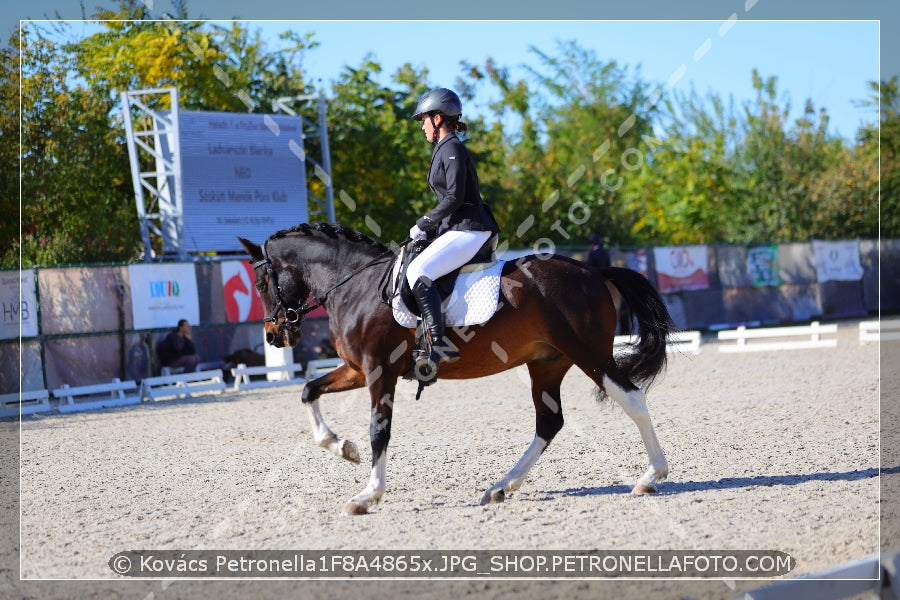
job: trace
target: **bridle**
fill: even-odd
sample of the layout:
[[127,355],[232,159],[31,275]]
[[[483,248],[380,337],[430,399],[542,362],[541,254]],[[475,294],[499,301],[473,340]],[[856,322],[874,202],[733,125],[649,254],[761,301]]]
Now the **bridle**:
[[[305,315],[322,306],[330,293],[364,270],[376,264],[389,254],[393,254],[395,250],[389,249],[346,276],[317,296],[317,295],[310,293],[310,299],[296,308],[286,306],[281,288],[278,284],[278,277],[269,258],[266,241],[262,246],[263,259],[252,264],[254,270],[264,266],[271,285],[272,285],[275,304],[271,315],[264,319],[265,323],[271,322],[277,326],[279,336],[286,330],[295,333],[299,332],[302,320]],[[284,318],[279,321],[279,314],[284,312]],[[412,240],[407,240],[404,245],[410,241]]]
[[[313,295],[311,301],[307,301],[297,308],[287,307],[284,300],[278,278],[267,253],[267,242],[262,245],[263,259],[252,264],[254,271],[260,267],[265,267],[275,300],[275,305],[271,315],[265,318],[263,322],[271,322],[277,326],[279,335],[286,329],[295,333],[299,332],[301,320],[308,313],[322,305],[321,301]],[[278,321],[280,312],[284,312],[284,318]]]

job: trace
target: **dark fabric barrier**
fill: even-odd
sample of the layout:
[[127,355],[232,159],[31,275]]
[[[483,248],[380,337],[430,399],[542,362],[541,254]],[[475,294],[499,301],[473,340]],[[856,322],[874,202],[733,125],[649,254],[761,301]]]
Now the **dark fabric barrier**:
[[[155,360],[149,345],[165,331],[134,331],[127,265],[115,266],[86,266],[38,269],[37,280],[41,338],[25,340],[23,350],[24,376],[19,366],[19,344],[14,340],[0,344],[0,394],[18,391],[21,378],[26,389],[107,382],[113,378],[138,379],[147,371],[146,362]],[[777,245],[776,257],[781,285],[754,287],[747,269],[747,246],[709,246],[709,289],[666,294],[665,300],[679,329],[706,329],[745,323],[774,324],[877,314],[880,289],[881,310],[886,313],[900,311],[900,239],[859,241],[860,257],[864,273],[861,281],[817,282],[815,256],[810,242]],[[194,325],[195,344],[203,362],[217,362],[239,351],[264,355],[262,323],[227,324],[220,263],[212,261],[194,262],[197,280],[200,321]],[[302,363],[331,353],[326,319],[305,319],[302,342],[294,352],[294,361]],[[644,267],[651,282],[657,282],[652,248],[644,251],[611,249],[613,262],[619,266]],[[151,364],[150,369],[157,373],[159,366]]]
[[[45,335],[118,331],[123,325],[125,330],[133,328],[129,280],[126,266],[108,267],[83,267],[38,269],[38,300],[40,308],[41,333]],[[119,320],[124,317],[124,324]]]

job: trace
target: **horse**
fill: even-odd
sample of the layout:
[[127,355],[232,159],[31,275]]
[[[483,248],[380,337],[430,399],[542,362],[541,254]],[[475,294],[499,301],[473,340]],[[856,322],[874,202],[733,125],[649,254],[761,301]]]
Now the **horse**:
[[[458,361],[442,365],[436,378],[446,380],[486,377],[525,364],[529,373],[536,422],[534,439],[516,464],[482,495],[481,504],[499,503],[523,484],[527,474],[564,424],[560,388],[564,377],[574,365],[594,381],[599,398],[611,397],[638,426],[650,463],[632,490],[634,494],[653,493],[668,473],[668,465],[650,418],[644,391],[665,368],[667,339],[674,325],[663,300],[651,283],[640,272],[618,267],[595,269],[577,260],[554,254],[534,254],[503,263],[497,311],[478,330],[448,327],[448,337],[461,353]],[[298,344],[303,315],[322,305],[328,311],[331,340],[344,365],[305,383],[301,396],[316,444],[357,465],[361,460],[356,444],[333,433],[324,419],[318,402],[322,395],[367,387],[371,398],[370,437],[372,460],[369,483],[343,506],[342,514],[364,514],[381,499],[386,489],[386,464],[396,383],[412,371],[415,330],[398,324],[379,290],[397,253],[397,245],[388,246],[354,230],[334,224],[302,224],[274,233],[261,245],[240,237],[256,273],[255,285],[264,304],[266,342],[279,348]],[[619,307],[630,312],[638,330],[630,352],[613,354]]]

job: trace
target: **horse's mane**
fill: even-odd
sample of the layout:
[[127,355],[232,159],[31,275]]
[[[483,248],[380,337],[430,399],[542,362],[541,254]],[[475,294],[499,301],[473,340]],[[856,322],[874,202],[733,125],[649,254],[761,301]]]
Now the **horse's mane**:
[[281,230],[271,235],[269,239],[273,239],[284,238],[290,234],[297,233],[308,236],[312,236],[323,235],[330,238],[335,239],[341,238],[355,243],[359,243],[371,246],[381,251],[387,251],[388,247],[384,244],[352,229],[340,225],[327,223],[302,223],[285,230]]

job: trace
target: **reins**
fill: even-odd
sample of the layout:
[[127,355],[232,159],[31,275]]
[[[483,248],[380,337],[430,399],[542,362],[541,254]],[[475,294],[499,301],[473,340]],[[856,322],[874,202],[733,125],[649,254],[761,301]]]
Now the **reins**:
[[[265,318],[263,322],[271,322],[276,324],[280,330],[287,329],[295,333],[299,331],[301,319],[308,313],[324,305],[328,295],[336,289],[345,284],[358,274],[380,262],[387,256],[394,253],[393,249],[389,249],[377,256],[373,259],[342,278],[319,295],[310,292],[311,299],[303,302],[298,308],[292,308],[286,307],[278,281],[277,274],[273,268],[267,252],[268,239],[262,246],[263,259],[252,264],[254,270],[262,266],[266,267],[268,277],[273,285],[274,295],[276,303],[271,315]],[[284,321],[278,321],[278,315],[284,311]],[[402,243],[401,247],[410,242],[410,238]]]

